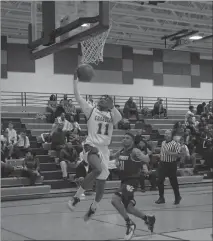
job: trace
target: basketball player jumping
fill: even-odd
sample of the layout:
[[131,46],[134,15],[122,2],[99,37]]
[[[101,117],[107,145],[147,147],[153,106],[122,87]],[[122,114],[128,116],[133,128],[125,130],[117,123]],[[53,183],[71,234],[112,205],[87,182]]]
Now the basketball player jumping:
[[147,163],[147,156],[143,154],[140,150],[134,147],[134,136],[130,133],[126,133],[126,134],[123,140],[123,148],[118,156],[117,152],[116,154],[118,157],[117,161],[117,165],[120,171],[121,185],[115,193],[112,198],[112,204],[123,218],[126,222],[126,226],[127,228],[125,236],[125,240],[130,240],[132,237],[136,228],[135,223],[129,218],[128,213],[143,220],[148,227],[151,232],[153,232],[155,221],[155,216],[144,215],[146,214],[135,208],[136,202],[134,198],[134,191],[138,186],[140,175],[140,171],[142,163]]
[[98,205],[102,198],[103,197],[105,184],[109,174],[108,168],[109,156],[109,151],[108,147],[111,142],[112,135],[113,131],[113,126],[117,124],[122,118],[120,112],[114,107],[112,98],[106,95],[101,97],[98,103],[97,102],[97,107],[93,107],[87,103],[85,99],[82,98],[78,90],[78,79],[81,80],[79,76],[76,78],[75,76],[73,81],[74,85],[74,91],[75,97],[86,117],[87,121],[88,135],[84,145],[84,150],[87,161],[92,169],[92,170],[85,178],[83,182],[73,198],[73,199],[68,202],[69,209],[73,210],[80,201],[80,197],[85,191],[90,188],[92,183],[96,180],[96,192],[95,199],[91,205],[87,213],[85,214],[84,219],[86,221],[93,215],[94,215]]

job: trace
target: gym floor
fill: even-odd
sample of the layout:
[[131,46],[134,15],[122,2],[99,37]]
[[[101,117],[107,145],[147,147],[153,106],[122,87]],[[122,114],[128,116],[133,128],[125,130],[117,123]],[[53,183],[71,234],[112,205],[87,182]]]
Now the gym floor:
[[[68,197],[6,202],[2,203],[1,208],[1,236],[3,241],[28,240],[119,240],[123,239],[125,232],[125,223],[110,204],[111,194],[106,194],[100,205],[99,209],[95,216],[87,223],[83,222],[83,217],[93,199],[93,196],[88,196],[80,203],[75,212],[70,212],[67,206]],[[142,221],[133,217],[133,221],[136,223],[137,227],[133,240],[212,240],[212,187],[194,187],[192,188],[181,188],[181,194],[183,199],[179,206],[173,206],[174,197],[171,189],[165,191],[166,204],[157,205],[153,202],[158,198],[157,192],[136,193],[137,207],[148,214],[156,214],[156,219],[155,232],[151,235]]]

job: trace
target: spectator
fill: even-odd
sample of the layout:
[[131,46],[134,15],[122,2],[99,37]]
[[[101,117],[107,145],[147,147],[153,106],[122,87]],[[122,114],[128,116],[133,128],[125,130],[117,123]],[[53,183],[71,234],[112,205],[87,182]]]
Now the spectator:
[[17,135],[16,131],[13,127],[13,123],[11,122],[9,122],[8,127],[6,130],[8,131],[8,135],[9,141],[11,144],[16,144],[17,140]]
[[154,107],[151,113],[152,113],[152,117],[154,118],[157,114],[160,118],[161,113],[162,114],[164,114],[164,118],[167,119],[167,111],[164,107],[163,104],[163,100],[162,98],[158,98],[156,104],[155,102]]
[[2,136],[4,132],[3,123],[1,123],[1,134]]
[[68,170],[67,172],[68,166],[71,166],[71,164],[75,164],[77,161],[77,153],[75,149],[72,145],[73,144],[66,144],[64,148],[61,149],[59,158],[60,164],[61,169],[63,178],[65,180],[67,180],[68,176]]
[[186,161],[188,161],[190,159],[190,155],[188,147],[186,146],[184,142],[184,138],[182,136],[180,139],[180,146],[181,144],[180,151],[180,158],[179,156],[180,166],[182,168],[184,168]]
[[9,141],[9,137],[8,130],[6,129],[3,134],[2,136],[1,134],[1,152],[2,160],[11,159],[13,153],[14,147],[14,145]]
[[30,146],[29,138],[27,137],[26,132],[27,131],[22,131],[20,135],[18,136],[18,140],[14,147],[14,151],[13,156],[18,159],[21,158],[23,158],[26,154],[27,153]]
[[55,114],[57,106],[57,101],[56,96],[52,94],[49,99],[47,109],[46,107],[46,112],[51,113],[47,115],[47,122],[49,123],[53,123],[55,119]]
[[67,94],[64,94],[64,98],[63,99],[64,101],[68,101],[68,97]]
[[128,101],[125,104],[123,112],[124,113],[124,117],[127,119],[128,119],[133,115],[135,115],[138,121],[139,119],[139,118],[137,106],[135,102],[134,102],[132,97],[130,97]]
[[145,192],[145,180],[149,180],[151,185],[150,191],[151,190],[156,190],[156,185],[157,181],[156,180],[156,176],[155,172],[153,172],[150,165],[150,157],[152,153],[151,149],[152,149],[144,139],[142,136],[137,135],[135,138],[135,144],[138,149],[141,150],[144,155],[146,155],[149,161],[149,162],[143,163],[142,164],[140,176],[140,183],[141,191],[144,192]]
[[74,124],[69,122],[67,119],[66,121],[65,114],[63,111],[60,116],[61,117],[56,118],[58,119],[58,123],[62,123],[63,125],[63,131],[65,134],[65,136],[68,140],[71,131],[74,127]]
[[94,107],[96,107],[96,103],[93,99],[92,95],[89,95],[87,103]]
[[194,117],[194,106],[189,106],[189,110],[187,112],[185,116],[185,123],[189,122],[188,121],[189,116],[190,117]]
[[208,103],[206,107],[208,113],[213,113],[213,102],[211,101],[209,101],[209,105]]
[[46,143],[51,143],[51,138],[53,133],[54,133],[58,126],[58,120],[59,119],[55,118],[55,121],[53,125],[52,126],[52,130],[50,132],[42,133],[40,137],[39,135],[37,138],[37,143],[41,144]]
[[178,143],[180,140],[180,138],[184,136],[184,128],[181,122],[179,120],[173,127],[172,134],[173,140],[177,141]]
[[120,110],[120,105],[115,105],[115,107],[120,113],[123,118],[123,113],[121,109]]
[[199,132],[203,132],[207,125],[207,121],[205,117],[203,116],[201,116],[200,119],[200,121],[198,125],[198,130]]
[[55,116],[56,118],[61,116],[62,113],[65,113],[65,104],[64,99],[62,99],[56,109]]
[[213,125],[213,113],[210,113],[209,115],[208,124],[209,124]]
[[206,111],[206,104],[204,101],[203,103],[198,105],[197,108],[197,115],[201,115],[202,113],[206,113],[207,109]]
[[51,149],[56,151],[56,156],[55,160],[56,164],[58,164],[61,148],[62,150],[65,146],[66,140],[65,142],[66,137],[65,136],[65,132],[63,132],[63,125],[64,127],[63,123],[59,123],[57,126],[57,127],[54,132],[53,131],[52,138]]
[[71,132],[69,137],[69,141],[75,149],[77,153],[78,157],[80,154],[83,150],[83,149],[80,137],[80,130],[78,128],[74,128]]
[[212,133],[211,134],[207,125],[204,130],[201,134],[201,137],[203,141],[203,148],[205,149],[210,147],[212,143],[213,138]]
[[190,131],[192,135],[196,135],[197,131],[196,132],[196,127],[195,123],[193,119],[194,118],[190,116],[189,118],[188,116],[188,121],[186,123],[186,129],[190,129]]
[[40,172],[40,166],[39,159],[37,158],[35,153],[34,153],[30,150],[29,149],[26,153],[26,155],[23,164],[22,177],[25,177],[29,178],[30,182],[30,185],[35,185],[36,179],[41,176],[40,175],[39,170]]
[[76,116],[77,114],[76,109],[72,101],[72,99],[69,99],[68,103],[65,107],[66,117],[69,122],[71,122],[75,120],[76,120]]

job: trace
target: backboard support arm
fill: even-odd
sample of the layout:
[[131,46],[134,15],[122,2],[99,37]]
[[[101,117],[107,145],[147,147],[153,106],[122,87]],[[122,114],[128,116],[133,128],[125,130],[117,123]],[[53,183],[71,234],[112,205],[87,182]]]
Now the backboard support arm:
[[50,33],[49,34],[50,38],[55,38],[60,37],[60,36],[81,26],[82,24],[87,23],[98,23],[98,24],[82,32],[70,37],[59,43],[55,43],[43,49],[39,50],[36,51],[36,48],[43,45],[43,35],[42,33],[42,37],[34,41],[32,41],[32,24],[29,24],[28,29],[28,47],[30,51],[31,58],[35,60],[49,55],[53,53],[55,53],[63,49],[67,48],[91,37],[99,34],[109,29],[109,2],[103,1],[99,3],[99,15],[94,17],[90,17],[80,18],[70,23],[63,27],[60,27],[54,30]]

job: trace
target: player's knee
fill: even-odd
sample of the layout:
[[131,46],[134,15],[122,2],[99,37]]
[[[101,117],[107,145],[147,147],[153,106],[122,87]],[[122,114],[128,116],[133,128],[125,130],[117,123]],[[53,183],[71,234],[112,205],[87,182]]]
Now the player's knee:
[[121,201],[119,196],[115,194],[112,196],[111,203],[113,206],[117,206],[115,205]]
[[127,212],[131,213],[132,211],[132,210],[136,204],[136,201],[134,200],[133,200],[129,201],[129,203],[127,205]]
[[93,171],[95,175],[95,176],[99,176],[101,174],[102,170],[102,168],[100,167],[95,167],[93,170]]

